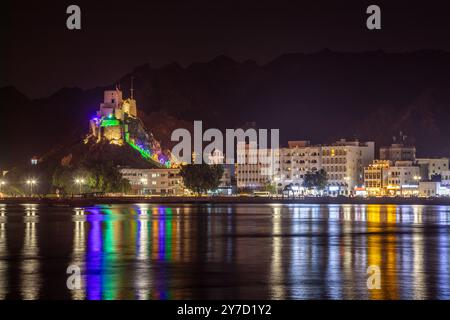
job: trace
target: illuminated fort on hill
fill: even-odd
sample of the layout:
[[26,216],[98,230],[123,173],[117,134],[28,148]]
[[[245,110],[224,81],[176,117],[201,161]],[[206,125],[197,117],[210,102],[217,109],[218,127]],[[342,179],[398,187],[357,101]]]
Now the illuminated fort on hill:
[[89,134],[85,140],[86,143],[91,142],[97,143],[106,142],[116,145],[123,146],[127,144],[140,153],[142,157],[159,167],[165,167],[169,168],[174,166],[174,162],[170,155],[164,154],[158,141],[154,139],[152,135],[147,132],[142,122],[138,117],[136,101],[133,96],[133,88],[131,88],[131,96],[127,99],[123,99],[122,91],[116,87],[115,90],[108,90],[104,91],[104,100],[100,105],[100,109],[95,116],[90,121],[90,127]]

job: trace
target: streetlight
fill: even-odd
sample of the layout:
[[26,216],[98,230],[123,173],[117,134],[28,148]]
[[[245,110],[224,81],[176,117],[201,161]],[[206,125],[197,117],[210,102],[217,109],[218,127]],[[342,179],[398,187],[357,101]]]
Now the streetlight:
[[6,186],[6,182],[3,180],[1,180],[0,183],[0,193],[2,193],[2,189],[5,184]]
[[30,196],[34,195],[33,194],[33,186],[38,183],[37,182],[35,179],[30,179],[25,182],[29,185],[30,189]]
[[79,185],[79,192],[81,196],[82,193],[82,187],[85,182],[86,181],[82,178],[77,178],[75,181],[75,183]]

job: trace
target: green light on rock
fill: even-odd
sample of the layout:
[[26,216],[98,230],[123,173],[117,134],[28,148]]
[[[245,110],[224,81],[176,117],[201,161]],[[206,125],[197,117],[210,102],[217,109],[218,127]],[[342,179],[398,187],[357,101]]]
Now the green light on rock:
[[101,128],[102,127],[119,126],[120,125],[120,121],[116,119],[104,119],[106,120],[102,120],[101,124]]

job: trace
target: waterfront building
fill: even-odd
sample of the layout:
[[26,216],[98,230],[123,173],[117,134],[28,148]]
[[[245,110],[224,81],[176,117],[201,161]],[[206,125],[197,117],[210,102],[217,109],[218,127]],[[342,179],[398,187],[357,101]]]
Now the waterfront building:
[[309,141],[288,141],[288,148],[280,148],[280,164],[275,177],[276,187],[278,191],[283,191],[288,185],[295,194],[304,192],[305,191],[302,186],[305,174],[310,173],[314,173],[322,168],[322,157],[321,146],[312,146]]
[[326,146],[322,146],[322,159],[323,169],[327,172],[328,180],[328,190],[330,195],[354,195],[354,189],[363,185],[364,179],[364,168],[368,166],[374,159],[374,142],[369,142],[349,141],[342,139],[330,145]]
[[289,148],[281,148],[276,150],[266,149],[258,150],[262,153],[268,155],[268,161],[260,161],[256,152],[252,153],[248,144],[239,154],[238,163],[235,168],[238,189],[263,190],[272,185],[279,193],[288,185],[296,192],[301,191],[303,179],[305,173],[318,170],[321,166],[320,161],[321,156],[320,147],[311,147],[308,141],[289,141]]
[[441,182],[437,181],[422,181],[419,183],[418,190],[418,195],[421,197],[449,197],[450,195],[450,186],[446,185],[442,185]]
[[[120,172],[123,178],[127,179],[130,183],[131,187],[131,194],[136,195],[164,195],[179,196],[186,195],[187,191],[184,186],[182,177],[180,175],[180,168],[161,168],[147,169],[125,168],[121,168]],[[221,179],[221,182],[216,193],[220,194],[231,195],[234,191],[232,187],[232,171],[228,165],[224,165],[224,172]]]
[[446,170],[441,172],[441,185],[446,186],[450,186],[450,170]]
[[180,169],[174,168],[141,169],[123,168],[120,171],[123,177],[129,181],[131,186],[132,191],[131,193],[135,195],[168,195],[177,196],[185,194],[185,189],[183,185],[182,177],[179,175]]
[[439,195],[440,193],[440,184],[439,182],[425,181],[419,183],[419,196],[424,197],[435,197]]
[[269,184],[274,185],[279,193],[288,185],[296,196],[305,192],[302,186],[305,174],[314,172],[323,169],[327,172],[329,185],[327,192],[332,195],[352,195],[355,187],[362,186],[363,182],[364,167],[369,165],[374,160],[374,142],[349,141],[342,139],[330,145],[311,145],[309,141],[289,141],[288,147],[277,150],[263,150],[271,154],[270,161],[264,164],[260,163],[250,163],[252,155],[248,154],[248,145],[246,148],[245,163],[236,165],[236,175],[239,188],[260,189]]
[[388,177],[387,194],[390,195],[408,196],[417,195],[418,191],[418,186],[421,179],[420,174],[420,168],[411,161],[396,161],[394,166],[389,167],[387,171]]
[[386,190],[388,183],[388,175],[389,169],[391,165],[391,161],[387,160],[374,160],[369,166],[364,168],[364,190],[366,191],[365,195],[372,196],[383,196],[386,194]]
[[235,165],[235,173],[237,188],[240,190],[263,190],[269,186],[274,184],[278,180],[280,161],[280,149],[264,149],[254,150],[247,144],[238,144],[237,151],[237,162]]
[[447,158],[417,158],[416,161],[419,166],[421,166],[422,170],[421,174],[423,179],[431,180],[434,175],[441,175],[445,172],[449,170],[449,159]]

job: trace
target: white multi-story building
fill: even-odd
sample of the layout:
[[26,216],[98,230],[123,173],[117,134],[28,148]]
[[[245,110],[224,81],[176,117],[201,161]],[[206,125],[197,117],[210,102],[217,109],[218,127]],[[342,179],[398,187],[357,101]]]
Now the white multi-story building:
[[425,181],[419,183],[419,190],[418,192],[420,197],[435,197],[440,195],[440,184],[439,182]]
[[267,185],[274,184],[277,179],[276,178],[279,172],[278,168],[280,165],[280,149],[268,149],[252,150],[248,144],[238,146],[237,155],[237,162],[235,165],[235,174],[237,186],[238,189],[252,189],[257,190],[264,189]]
[[442,171],[441,174],[441,184],[444,186],[450,186],[450,170],[445,170],[447,171]]
[[180,169],[138,169],[124,168],[119,171],[125,179],[129,180],[133,194],[146,195],[184,195],[184,188],[181,177],[179,174]]
[[425,169],[422,173],[423,177],[422,178],[426,179],[431,180],[432,176],[435,175],[441,175],[442,177],[442,173],[449,170],[449,159],[447,158],[417,158],[416,160],[417,164],[423,168]]
[[442,185],[441,182],[435,181],[425,181],[419,183],[419,188],[418,195],[422,197],[446,197],[450,196],[450,187],[448,186]]
[[280,148],[280,163],[275,176],[277,189],[281,190],[288,185],[294,186],[296,190],[302,186],[304,175],[309,172],[316,172],[322,168],[322,157],[321,146],[311,146],[309,141],[288,141],[288,148]]
[[270,161],[266,163],[249,163],[250,159],[253,159],[247,148],[245,163],[236,165],[236,175],[238,188],[261,188],[268,184],[274,184],[279,192],[289,185],[300,190],[306,173],[312,173],[323,169],[327,172],[329,185],[329,192],[334,195],[340,194],[347,195],[352,194],[355,187],[363,184],[364,167],[369,165],[374,160],[374,142],[362,142],[341,140],[329,145],[312,145],[307,141],[289,141],[288,147],[277,150],[264,151],[271,154]]
[[323,169],[327,172],[329,188],[329,192],[333,195],[341,194],[342,195],[351,195],[356,187],[363,185],[364,177],[364,167],[367,167],[374,159],[374,142],[366,142],[362,143],[357,141],[347,141],[342,139],[331,145],[322,147],[322,159]]
[[388,181],[387,190],[390,195],[416,195],[418,191],[418,186],[421,179],[420,174],[420,170],[419,166],[415,166],[412,161],[396,161],[394,166],[392,166],[387,170],[388,176]]

